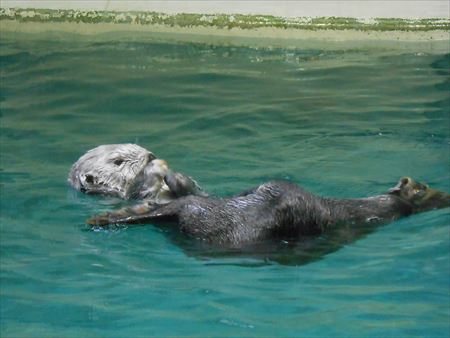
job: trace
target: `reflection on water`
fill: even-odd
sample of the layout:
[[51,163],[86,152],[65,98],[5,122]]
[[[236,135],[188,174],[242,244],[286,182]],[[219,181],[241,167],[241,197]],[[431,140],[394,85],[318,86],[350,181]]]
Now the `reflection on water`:
[[[319,237],[308,237],[279,240],[267,241],[259,243],[254,243],[238,248],[221,248],[213,245],[209,245],[202,242],[186,238],[178,233],[169,236],[175,244],[182,248],[187,255],[208,261],[212,261],[208,264],[234,264],[248,266],[260,266],[264,264],[276,264],[298,266],[316,261],[322,259],[326,255],[331,253],[363,237],[367,234],[375,230],[376,226],[363,228],[343,228]],[[231,260],[228,258],[235,258]]]
[[105,143],[137,142],[167,160],[171,166],[196,178],[209,193],[227,197],[270,179],[289,179],[317,194],[338,197],[360,197],[382,193],[402,176],[410,176],[449,192],[449,56],[424,47],[404,49],[302,50],[259,49],[185,44],[174,44],[76,40],[61,36],[58,40],[2,38],[0,48],[1,84],[0,176],[1,180],[1,327],[1,336],[185,336],[218,334],[236,336],[361,336],[446,336],[448,332],[449,252],[449,210],[440,210],[409,217],[377,229],[368,235],[351,232],[294,242],[263,243],[237,252],[212,249],[169,228],[151,226],[99,232],[85,231],[84,221],[89,215],[126,205],[122,200],[82,195],[68,188],[66,180],[70,165],[86,150]]

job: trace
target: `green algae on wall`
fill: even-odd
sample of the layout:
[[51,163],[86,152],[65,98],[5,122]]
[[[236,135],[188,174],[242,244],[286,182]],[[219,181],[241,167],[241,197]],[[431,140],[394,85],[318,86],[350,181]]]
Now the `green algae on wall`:
[[16,20],[20,22],[51,22],[100,23],[135,24],[140,25],[160,25],[184,27],[210,27],[226,29],[238,28],[243,29],[270,28],[313,30],[321,30],[325,29],[334,30],[387,31],[422,31],[441,30],[450,31],[450,20],[445,18],[427,19],[411,19],[377,18],[366,20],[362,20],[354,18],[334,17],[327,17],[311,18],[307,17],[293,18],[288,18],[266,15],[249,15],[237,14],[233,15],[217,14],[191,14],[187,13],[173,14],[168,14],[153,12],[118,12],[114,11],[74,10],[29,9],[7,8],[0,8],[0,19]]

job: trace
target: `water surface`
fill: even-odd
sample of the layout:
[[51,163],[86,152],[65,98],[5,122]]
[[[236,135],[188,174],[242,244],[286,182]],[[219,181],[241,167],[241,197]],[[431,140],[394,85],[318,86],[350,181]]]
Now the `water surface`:
[[225,197],[271,179],[288,179],[318,194],[339,197],[360,197],[384,192],[402,176],[409,175],[442,190],[450,191],[448,168],[450,133],[449,55],[426,47],[402,49],[272,49],[160,43],[140,41],[95,41],[68,36],[57,39],[2,37],[0,49],[1,81],[1,205],[1,335],[7,337],[59,337],[206,336],[367,336],[449,336],[449,210],[433,211],[393,222],[358,240],[343,243],[341,248],[310,261],[296,260],[297,250],[278,246],[281,262],[268,255],[199,255],[185,249],[197,244],[166,229],[149,226],[112,231],[88,232],[83,223],[89,215],[124,205],[121,200],[82,195],[68,188],[66,181],[70,166],[85,151],[100,144],[131,142],[145,146],[178,170],[195,177],[208,192]]

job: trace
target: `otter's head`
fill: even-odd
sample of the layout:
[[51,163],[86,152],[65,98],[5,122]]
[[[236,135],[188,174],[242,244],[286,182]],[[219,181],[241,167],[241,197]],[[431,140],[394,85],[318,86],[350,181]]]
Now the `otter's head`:
[[115,144],[111,145],[102,145],[90,150],[77,161],[72,167],[69,174],[68,181],[75,189],[88,193],[95,194],[102,194],[115,195],[126,199],[151,197],[151,195],[157,193],[164,183],[164,177],[168,171],[168,167],[165,161],[156,159],[153,153],[135,144]]
[[407,176],[400,179],[397,185],[389,190],[389,194],[397,196],[409,202],[412,206],[415,212],[420,212],[435,209],[450,207],[450,194],[429,187],[428,185],[417,182]]

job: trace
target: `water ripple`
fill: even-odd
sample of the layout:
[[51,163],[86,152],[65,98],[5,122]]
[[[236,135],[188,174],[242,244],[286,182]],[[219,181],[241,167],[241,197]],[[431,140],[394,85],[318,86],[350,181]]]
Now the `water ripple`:
[[171,166],[196,178],[207,191],[222,196],[231,195],[270,179],[289,179],[316,193],[338,197],[360,197],[384,192],[403,175],[413,176],[443,190],[450,191],[448,170],[449,118],[449,55],[421,49],[414,53],[363,48],[344,51],[258,49],[181,44],[99,41],[69,35],[55,39],[0,40],[1,89],[0,236],[1,250],[1,336],[18,336],[310,336],[447,336],[448,330],[449,241],[448,236],[449,213],[447,209],[409,217],[378,229],[367,237],[352,233],[348,242],[338,238],[305,239],[301,244],[277,242],[230,251],[205,246],[170,229],[152,226],[87,232],[83,221],[92,214],[127,205],[125,201],[76,193],[65,184],[70,165],[86,150],[103,143],[136,142],[168,160]]

